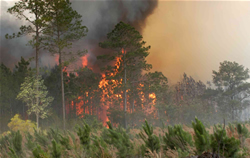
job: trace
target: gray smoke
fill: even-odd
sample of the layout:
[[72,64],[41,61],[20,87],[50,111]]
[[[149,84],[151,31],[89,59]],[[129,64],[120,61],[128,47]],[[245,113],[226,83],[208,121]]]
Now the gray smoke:
[[[94,69],[98,69],[98,63],[96,63],[96,56],[101,54],[106,50],[103,50],[98,47],[98,43],[105,40],[107,33],[111,31],[115,26],[118,22],[122,21],[130,24],[142,33],[144,25],[145,26],[147,17],[151,14],[157,6],[158,1],[154,0],[127,1],[107,0],[101,1],[72,1],[72,6],[78,13],[82,15],[83,25],[87,26],[89,30],[87,36],[75,44],[75,49],[79,50],[84,49],[88,49],[88,66],[94,67]],[[34,55],[34,51],[30,47],[26,45],[28,38],[24,37],[12,40],[6,40],[4,36],[8,33],[18,32],[20,26],[26,23],[17,19],[13,16],[6,12],[8,8],[14,5],[14,2],[7,2],[1,1],[1,42],[0,49],[1,51],[0,62],[2,62],[8,66],[12,66],[18,62],[21,56],[25,57],[26,59]],[[43,66],[56,64],[56,63],[49,53],[42,52],[40,56],[40,61]]]

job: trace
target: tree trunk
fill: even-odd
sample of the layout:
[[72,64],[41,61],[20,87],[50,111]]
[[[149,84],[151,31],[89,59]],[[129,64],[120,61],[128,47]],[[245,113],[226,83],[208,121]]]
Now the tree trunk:
[[65,105],[64,90],[64,85],[63,72],[62,57],[60,50],[60,47],[59,50],[59,63],[60,67],[61,79],[61,87],[62,97],[62,101],[63,115],[63,128],[65,131]]
[[38,114],[36,114],[36,118],[37,126],[37,131],[39,128],[39,118]]
[[[36,30],[36,44],[35,42],[36,50],[36,78],[38,81],[39,69],[39,59],[38,61],[39,57],[38,59],[39,53],[39,44],[38,46],[39,38],[39,29],[37,24],[35,24]],[[39,98],[37,95],[36,100],[36,104],[39,105]],[[37,94],[38,94],[39,89],[38,84],[36,88]],[[35,14],[36,21],[38,19],[39,19],[37,14]],[[38,9],[37,6],[36,4],[36,6],[36,13]]]
[[127,128],[127,120],[126,116],[127,110],[127,94],[126,79],[126,74],[127,76],[126,71],[126,67],[125,52],[126,54],[125,49],[123,53],[124,59],[124,88],[125,86],[124,91],[124,126],[126,130]]

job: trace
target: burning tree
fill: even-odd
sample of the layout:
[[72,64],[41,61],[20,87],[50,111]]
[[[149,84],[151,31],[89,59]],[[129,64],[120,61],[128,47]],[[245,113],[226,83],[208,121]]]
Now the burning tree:
[[[133,27],[131,25],[121,22],[116,25],[114,30],[107,34],[107,40],[103,42],[99,43],[99,46],[106,49],[111,49],[111,53],[100,56],[99,55],[97,59],[116,62],[115,66],[107,66],[105,69],[105,74],[102,75],[104,79],[102,88],[108,85],[117,85],[112,93],[120,91],[119,93],[116,93],[117,101],[123,103],[122,107],[124,112],[124,123],[125,129],[127,126],[127,119],[126,117],[128,109],[128,93],[131,93],[131,89],[129,89],[132,85],[132,81],[140,78],[142,69],[147,71],[151,69],[152,65],[146,63],[145,59],[149,54],[148,50],[150,49],[150,46],[145,46],[146,42],[142,40],[143,38],[137,30]],[[107,96],[111,96],[108,93]],[[110,82],[105,81],[106,79]]]

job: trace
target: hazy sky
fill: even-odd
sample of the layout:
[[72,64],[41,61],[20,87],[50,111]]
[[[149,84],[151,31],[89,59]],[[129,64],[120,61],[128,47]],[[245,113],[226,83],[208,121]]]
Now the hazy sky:
[[218,70],[219,64],[225,60],[234,61],[238,62],[246,67],[250,68],[250,2],[197,2],[187,2],[183,1],[175,2],[160,1],[153,14],[148,18],[146,27],[143,34],[146,42],[152,46],[151,53],[147,61],[153,64],[153,70],[162,71],[171,81],[173,83],[180,79],[180,78],[184,72],[192,76],[196,79],[200,79],[205,82],[212,79],[212,70]]
[[[201,2],[195,1],[160,1],[153,14],[148,17],[143,33],[144,40],[151,46],[150,55],[148,58],[148,62],[153,64],[153,70],[161,71],[170,79],[171,83],[178,82],[184,72],[198,80],[205,82],[212,79],[212,70],[218,70],[219,64],[225,60],[234,61],[238,62],[246,67],[250,68],[250,2],[242,2],[205,1]],[[2,10],[0,16],[2,21],[4,19],[12,24],[12,25],[4,29],[13,28],[18,28],[19,26],[15,25],[15,18],[10,18],[9,14]],[[12,48],[19,49],[15,43],[10,41],[8,43]],[[9,7],[13,5],[13,2],[1,3]],[[26,41],[18,44],[25,45]],[[3,33],[1,33],[1,39],[3,39]],[[23,50],[24,53],[28,51]]]

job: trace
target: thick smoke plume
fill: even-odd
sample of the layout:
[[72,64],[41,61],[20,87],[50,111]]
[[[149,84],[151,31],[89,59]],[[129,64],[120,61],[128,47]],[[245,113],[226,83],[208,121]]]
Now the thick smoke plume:
[[[93,68],[97,70],[99,69],[97,65],[99,65],[96,60],[96,56],[102,54],[103,50],[98,47],[98,43],[106,38],[107,33],[111,31],[118,22],[123,21],[130,24],[135,27],[138,31],[142,32],[146,22],[147,17],[152,14],[158,3],[156,0],[130,1],[115,1],[106,0],[104,1],[72,1],[72,7],[76,10],[82,15],[83,25],[88,27],[89,31],[86,37],[80,41],[75,44],[75,50],[88,49],[88,66]],[[23,21],[17,20],[14,16],[7,13],[7,8],[14,6],[14,1],[8,2],[1,1],[1,44],[0,48],[1,52],[1,61],[8,66],[13,67],[19,61],[21,56],[28,58],[34,56],[34,52],[29,46],[25,46],[28,40],[26,36],[18,39],[11,40],[7,40],[3,37],[6,33],[10,34],[14,32],[18,32],[21,25],[26,23]],[[50,56],[50,54],[45,52],[41,52],[40,59],[40,64],[43,66],[52,66],[56,64],[56,62],[54,58]]]

